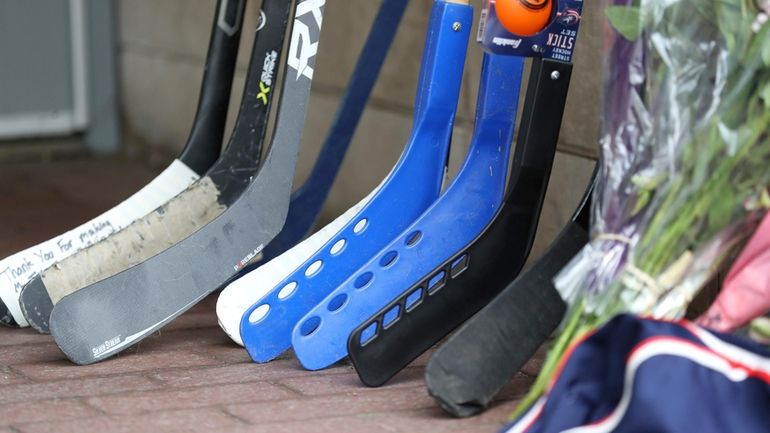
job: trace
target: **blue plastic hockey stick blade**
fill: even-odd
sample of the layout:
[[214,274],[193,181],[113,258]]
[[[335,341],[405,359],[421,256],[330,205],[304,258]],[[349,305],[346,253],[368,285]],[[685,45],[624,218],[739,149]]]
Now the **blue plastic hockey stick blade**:
[[[413,284],[475,239],[493,218],[503,199],[510,151],[513,139],[524,59],[520,57],[485,55],[481,74],[474,132],[467,159],[451,186],[431,207],[394,240],[307,314],[294,328],[292,342],[295,353],[303,366],[313,370],[327,367],[347,356],[347,341],[350,333],[363,321],[386,305],[405,288]],[[418,302],[420,296],[429,296],[440,288],[449,274],[440,272],[412,301]],[[386,314],[381,326],[387,327],[415,304],[398,305]],[[364,278],[372,280],[365,288],[356,288],[356,281]],[[315,322],[319,324],[313,332],[307,335],[302,331]]]
[[89,364],[116,354],[148,336],[190,308],[226,282],[261,251],[278,233],[284,224],[289,204],[295,168],[306,115],[322,24],[325,0],[301,0],[297,2],[275,129],[265,161],[249,186],[233,205],[204,227],[172,247],[133,267],[63,298],[54,308],[51,315],[51,331],[56,343],[71,360],[79,364]]
[[[398,288],[401,292],[392,302],[360,324],[352,333],[348,342],[348,351],[361,380],[369,386],[380,386],[479,310],[517,276],[523,266],[533,243],[556,149],[572,68],[570,64],[548,60],[534,59],[532,67],[515,150],[506,198],[498,213],[480,236],[411,286]],[[407,311],[387,327],[380,326],[374,336],[361,337],[374,323],[383,323],[385,314],[397,305],[402,305]],[[427,296],[422,296],[411,308],[415,294],[427,287],[434,278],[443,273],[448,276],[440,289]]]
[[309,176],[302,186],[293,193],[286,224],[280,233],[263,251],[262,263],[278,256],[301,241],[313,227],[332,186],[354,134],[372,90],[376,82],[409,0],[383,0],[376,18],[358,60],[332,126]]
[[373,199],[344,228],[292,274],[244,313],[241,322],[241,337],[252,359],[257,362],[268,362],[290,348],[292,329],[299,319],[412,222],[437,198],[440,190],[458,99],[473,12],[470,6],[435,0],[431,14],[419,83],[412,135],[399,161]]

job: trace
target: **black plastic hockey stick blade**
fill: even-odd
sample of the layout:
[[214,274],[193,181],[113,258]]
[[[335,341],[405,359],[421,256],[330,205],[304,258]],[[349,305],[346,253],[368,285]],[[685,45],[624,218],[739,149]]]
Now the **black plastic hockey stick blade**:
[[590,210],[590,198],[596,178],[595,174],[576,213],[541,257],[485,307],[460,328],[452,337],[434,353],[427,366],[425,376],[428,390],[444,410],[455,416],[469,416],[482,411],[499,391],[534,354],[537,350],[552,334],[562,320],[567,307],[553,285],[552,279],[588,242],[589,236],[587,228]]
[[[527,91],[507,195],[501,208],[493,220],[476,240],[406,291],[353,331],[348,339],[348,352],[362,382],[370,386],[381,385],[482,308],[508,284],[513,280],[523,267],[533,243],[556,149],[572,68],[571,64],[549,60],[534,60]],[[400,305],[401,315],[386,327],[382,327],[385,314],[396,306]],[[446,277],[442,286],[428,294],[428,283],[443,272]],[[377,327],[374,336],[363,342],[360,337],[375,322]],[[417,296],[421,297],[417,302],[409,301]]]
[[287,61],[276,127],[266,160],[250,186],[232,206],[204,227],[174,246],[140,264],[65,297],[55,306],[51,315],[51,332],[57,345],[76,364],[90,364],[114,355],[137,343],[187,310],[227,281],[254,258],[281,229],[285,221],[306,114],[316,57],[315,50],[319,43],[324,6],[323,0],[300,0],[297,4],[290,45],[293,47]]

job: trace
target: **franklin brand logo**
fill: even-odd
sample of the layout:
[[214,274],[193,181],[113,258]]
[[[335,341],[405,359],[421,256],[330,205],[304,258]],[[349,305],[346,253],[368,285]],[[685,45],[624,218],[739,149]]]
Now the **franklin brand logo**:
[[263,69],[261,77],[261,81],[259,84],[260,92],[257,96],[257,99],[262,101],[265,106],[268,104],[267,96],[271,90],[272,86],[274,73],[278,55],[276,51],[272,51],[266,55],[263,64]]
[[492,41],[493,44],[497,45],[502,47],[509,46],[515,49],[519,48],[519,47],[523,39],[511,39],[499,37],[494,37]]
[[287,63],[290,67],[297,71],[297,81],[302,75],[312,80],[314,69],[309,63],[314,58],[317,53],[318,47],[318,40],[313,40],[311,36],[311,30],[306,23],[299,19],[311,13],[318,29],[314,36],[318,39],[322,25],[323,9],[326,0],[305,0],[297,6],[290,47]]

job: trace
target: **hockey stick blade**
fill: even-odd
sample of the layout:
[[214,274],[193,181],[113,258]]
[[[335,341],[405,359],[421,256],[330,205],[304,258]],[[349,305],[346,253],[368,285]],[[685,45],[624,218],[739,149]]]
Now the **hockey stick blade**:
[[263,251],[263,262],[276,257],[300,242],[313,227],[333,184],[360,120],[367,102],[376,82],[409,0],[383,0],[378,14],[370,31],[336,115],[334,122],[307,180],[293,193],[286,224],[280,233]]
[[[252,359],[256,362],[268,362],[290,348],[292,331],[298,320],[396,236],[430,206],[438,197],[444,176],[448,151],[461,85],[472,17],[472,8],[466,4],[458,4],[443,0],[435,0],[431,12],[419,80],[412,133],[399,161],[371,200],[356,216],[299,267],[295,269],[243,314],[240,327],[241,337]],[[263,290],[261,286],[255,286],[255,290]]]
[[[37,329],[42,330],[33,322],[29,324],[19,300],[21,290],[37,273],[120,230],[174,197],[195,181],[209,169],[220,154],[238,49],[245,0],[220,0],[217,4],[195,118],[185,146],[178,159],[147,185],[130,197],[101,215],[82,225],[46,242],[39,244],[0,261],[0,324],[26,326],[30,324]],[[45,293],[43,299],[32,299],[32,305],[43,304],[46,330],[51,301]]]
[[[520,57],[484,54],[474,128],[467,158],[446,192],[399,235],[303,317],[294,328],[292,343],[295,354],[305,368],[313,370],[327,367],[346,357],[348,337],[357,325],[389,303],[403,288],[408,287],[460,250],[479,235],[495,215],[503,200],[510,153],[513,140],[524,59]],[[395,306],[385,314],[380,327],[387,328],[399,319],[403,312],[414,307],[413,303]],[[439,289],[449,274],[443,273],[435,277],[421,294],[428,297]],[[308,322],[319,320],[320,324],[315,332],[303,336],[301,330]],[[363,290],[356,288],[356,281],[369,273],[372,281]],[[413,297],[413,302],[419,302],[418,297]]]
[[[533,243],[557,145],[572,68],[571,64],[552,60],[534,59],[514,154],[507,195],[502,207],[481,235],[396,298],[377,313],[361,323],[351,334],[348,340],[348,351],[361,380],[370,387],[381,385],[483,307],[507,285],[522,269]],[[382,326],[387,312],[399,305],[404,313],[386,327]],[[446,276],[439,289],[427,290],[438,275]],[[379,330],[372,335],[368,335],[373,325]]]
[[286,224],[278,235],[265,249],[260,260],[248,266],[240,274],[250,276],[237,279],[223,289],[217,300],[216,312],[220,326],[238,345],[243,345],[240,333],[240,321],[243,313],[282,280],[284,276],[300,266],[344,227],[372,199],[373,193],[369,195],[333,221],[303,241],[299,242],[308,230],[312,227],[333,183],[382,66],[407,4],[408,0],[384,0],[381,5],[359,57],[334,121],[309,177],[302,186],[293,193]]
[[42,332],[48,332],[48,322],[52,308],[61,298],[84,287],[112,276],[172,246],[212,220],[230,206],[247,188],[258,168],[272,100],[275,77],[288,23],[291,5],[287,0],[271,0],[264,2],[261,27],[255,38],[239,113],[226,150],[205,176],[174,197],[148,212],[121,230],[46,269],[22,290],[20,301],[22,309],[33,327]]
[[53,309],[51,317],[51,331],[56,343],[74,363],[89,364],[116,354],[146,337],[194,305],[228,280],[259,254],[263,247],[276,236],[285,222],[308,103],[322,24],[325,0],[301,0],[297,3],[275,132],[265,162],[249,187],[227,210],[201,229],[174,246],[138,265],[63,298]]
[[485,409],[491,400],[499,391],[533,355],[559,325],[566,310],[566,306],[553,285],[552,279],[579,251],[588,241],[588,223],[590,211],[590,198],[596,178],[595,174],[575,215],[540,258],[525,272],[508,286],[485,307],[467,322],[434,353],[427,366],[425,375],[428,391],[445,411],[460,417],[473,415]]

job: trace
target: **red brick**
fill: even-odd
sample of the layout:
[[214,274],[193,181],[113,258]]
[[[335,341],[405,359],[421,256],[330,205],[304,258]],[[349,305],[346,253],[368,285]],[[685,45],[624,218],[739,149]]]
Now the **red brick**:
[[90,377],[114,375],[122,375],[127,373],[144,372],[151,372],[170,368],[195,367],[222,363],[220,361],[186,351],[179,351],[165,352],[157,351],[131,354],[122,354],[116,357],[88,366],[79,366],[67,361],[15,365],[13,368],[28,377],[38,380],[54,380],[81,377]]
[[512,409],[512,405],[504,405],[487,412],[482,415],[468,418],[457,418],[449,416],[437,407],[410,411],[394,412],[387,412],[370,415],[372,422],[395,433],[403,433],[426,432],[434,433],[467,431],[496,433],[507,421]]
[[326,370],[322,373],[303,370],[295,360],[279,360],[264,364],[257,364],[252,362],[194,369],[186,369],[163,371],[151,374],[151,376],[169,386],[177,388],[181,387],[198,386],[205,384],[220,384],[262,381],[272,381],[285,378],[337,374],[350,372],[343,369],[332,369]]
[[23,433],[71,433],[94,432],[127,433],[145,432],[184,433],[196,433],[229,432],[245,424],[217,409],[196,409],[188,410],[155,412],[150,414],[92,418],[66,421],[13,425],[16,429]]
[[535,380],[533,377],[525,375],[522,373],[517,373],[498,393],[493,400],[510,400],[523,398],[529,390]]
[[254,382],[256,383],[208,386],[168,391],[148,391],[137,393],[95,397],[86,399],[87,403],[109,414],[137,414],[155,411],[213,406],[246,402],[259,402],[289,398],[297,398],[297,394],[284,388],[265,382]]
[[259,424],[228,431],[227,433],[393,433],[392,430],[387,429],[368,418],[364,416],[358,416],[354,417],[346,417],[319,419],[311,422],[299,421],[276,423]]
[[160,386],[146,377],[133,375],[102,378],[86,378],[40,383],[9,385],[0,387],[0,404],[24,401],[89,396],[120,393],[124,392],[156,389]]
[[0,365],[9,365],[25,363],[44,362],[66,360],[66,357],[54,343],[46,343],[42,344],[32,344],[18,345],[3,347],[0,351]]
[[535,377],[538,375],[544,363],[547,352],[550,347],[550,343],[547,343],[540,347],[533,357],[521,368],[521,372],[530,376]]
[[24,383],[28,383],[29,379],[26,378],[13,371],[10,367],[6,366],[0,366],[0,386],[5,385],[17,384]]
[[21,329],[4,327],[0,327],[0,347],[16,345],[21,345],[45,343],[50,343],[53,341],[50,335],[41,334],[29,328],[23,328]]
[[[290,378],[279,381],[282,384],[296,390],[305,395],[322,395],[353,392],[369,392],[376,389],[367,387],[361,383],[358,377],[354,372],[349,374],[340,374],[321,376],[314,376]],[[425,371],[421,368],[407,368],[399,374],[399,377],[388,383],[387,388],[424,386],[423,376]]]
[[268,422],[286,422],[307,420],[382,412],[386,411],[391,412],[436,406],[434,400],[429,396],[424,388],[416,388],[402,389],[382,389],[374,391],[320,396],[300,399],[295,399],[265,402],[252,404],[237,404],[224,407],[228,412],[240,418],[256,424]]
[[50,400],[40,401],[32,403],[26,402],[7,404],[0,406],[0,425],[9,425],[23,423],[53,421],[57,421],[71,419],[77,419],[89,417],[100,416],[99,412],[76,399],[64,399],[60,400]]

